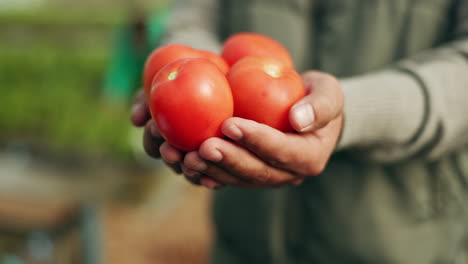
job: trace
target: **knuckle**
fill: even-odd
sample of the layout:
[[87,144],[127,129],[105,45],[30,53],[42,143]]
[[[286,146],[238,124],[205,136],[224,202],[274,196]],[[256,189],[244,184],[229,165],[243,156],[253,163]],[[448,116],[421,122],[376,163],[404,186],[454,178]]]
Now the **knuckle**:
[[336,78],[332,75],[329,73],[322,73],[322,81],[327,85],[331,85],[337,82]]
[[333,75],[329,73],[320,72],[318,77],[323,87],[327,87],[327,89],[333,88],[337,86],[338,83],[339,85],[339,80]]
[[330,96],[328,96],[328,104],[331,108],[331,110],[336,112],[337,109],[342,107],[344,100],[344,96],[339,80],[334,77],[335,76],[329,75],[331,76],[326,80],[327,88],[329,91]]
[[338,85],[339,83],[338,79],[334,76],[330,74],[327,73],[326,76],[327,76],[327,80],[331,86],[332,86],[336,87],[337,83]]
[[336,98],[329,96],[331,97],[324,97],[319,100],[317,104],[316,119],[317,119],[316,124],[317,126],[322,127],[332,120],[336,115],[339,112],[337,108],[338,103],[336,102]]
[[315,105],[316,106],[315,115],[316,120],[315,122],[315,126],[318,127],[323,127],[329,121],[331,114],[332,106],[330,100],[326,98],[322,98],[322,99],[318,101]]
[[263,183],[268,183],[270,182],[272,177],[272,173],[268,166],[265,166],[257,173],[256,178],[257,181]]
[[322,111],[326,113],[327,114],[329,114],[335,111],[336,105],[337,105],[336,98],[335,96],[325,96],[327,97],[323,97],[321,101],[321,105]]

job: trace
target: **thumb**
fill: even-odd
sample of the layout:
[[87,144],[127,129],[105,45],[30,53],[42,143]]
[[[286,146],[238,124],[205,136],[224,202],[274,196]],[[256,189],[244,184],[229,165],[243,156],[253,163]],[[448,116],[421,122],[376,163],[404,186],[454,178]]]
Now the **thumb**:
[[302,76],[305,88],[310,91],[309,94],[292,106],[289,113],[289,118],[291,126],[298,132],[311,132],[323,127],[340,115],[343,110],[343,103],[344,99],[343,92],[337,79],[331,75],[319,72],[307,72]]

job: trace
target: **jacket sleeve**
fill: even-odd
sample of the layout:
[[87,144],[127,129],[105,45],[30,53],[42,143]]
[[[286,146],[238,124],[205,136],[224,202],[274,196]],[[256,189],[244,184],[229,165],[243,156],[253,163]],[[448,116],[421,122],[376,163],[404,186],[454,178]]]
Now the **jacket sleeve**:
[[171,15],[165,35],[163,38],[163,44],[176,43],[188,45],[198,49],[209,50],[215,52],[220,51],[221,45],[218,32],[219,22],[219,0],[174,0],[172,3]]
[[345,95],[345,123],[338,149],[353,150],[367,158],[376,161],[388,162],[415,157],[420,157],[431,160],[436,159],[447,153],[466,147],[468,142],[468,3],[460,1],[461,5],[458,9],[454,40],[434,49],[426,51],[399,62],[384,70],[342,80],[342,85]]

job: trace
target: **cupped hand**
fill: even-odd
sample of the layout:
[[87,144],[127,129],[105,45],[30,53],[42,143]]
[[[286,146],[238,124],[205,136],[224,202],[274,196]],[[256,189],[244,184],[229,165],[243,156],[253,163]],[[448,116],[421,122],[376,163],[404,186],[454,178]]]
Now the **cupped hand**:
[[322,172],[334,150],[342,130],[344,97],[339,83],[333,76],[318,72],[308,72],[303,75],[304,85],[308,94],[290,109],[290,120],[292,127],[299,133],[283,133],[268,126],[249,120],[238,118],[231,118],[225,121],[222,127],[222,132],[229,140],[218,138],[210,138],[203,143],[198,151],[190,152],[184,155],[166,143],[162,144],[159,152],[163,159],[170,164],[181,164],[182,171],[191,182],[200,183],[210,188],[216,188],[227,185],[249,188],[270,187],[276,187],[286,185],[299,185],[305,177],[316,176]]

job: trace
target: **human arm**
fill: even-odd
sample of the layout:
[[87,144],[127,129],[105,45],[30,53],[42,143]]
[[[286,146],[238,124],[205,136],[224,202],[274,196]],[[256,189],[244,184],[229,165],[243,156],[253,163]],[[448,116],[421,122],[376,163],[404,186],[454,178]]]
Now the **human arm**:
[[374,161],[385,162],[391,162],[416,157],[431,159],[436,159],[446,153],[455,151],[468,143],[468,122],[466,106],[468,105],[468,91],[466,87],[468,80],[468,39],[461,37],[459,39],[400,62],[382,71],[348,79],[342,80],[347,104],[345,108],[346,124],[338,149],[352,149],[360,153],[363,157]]

